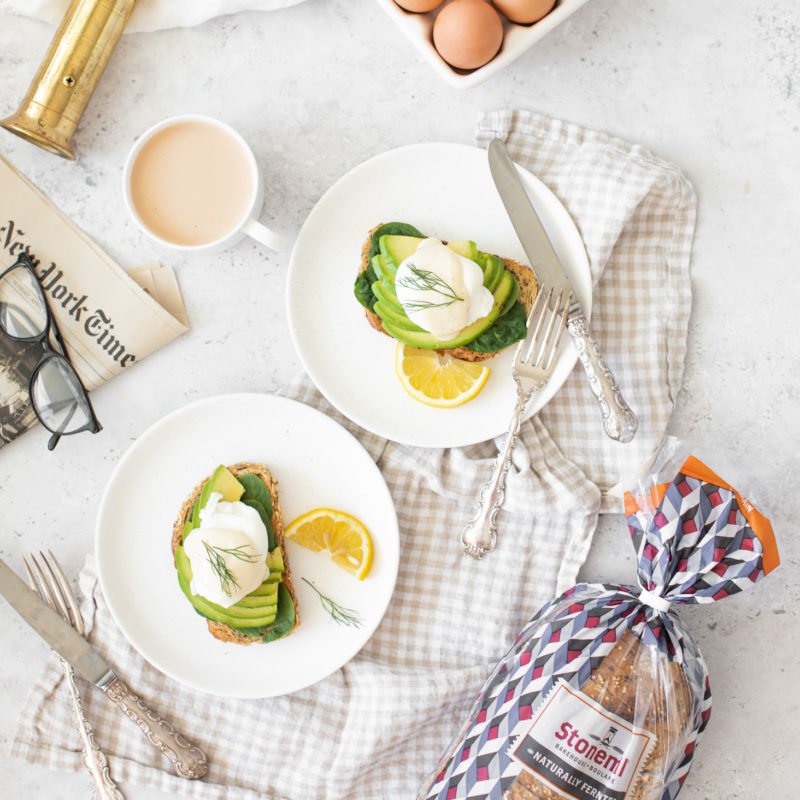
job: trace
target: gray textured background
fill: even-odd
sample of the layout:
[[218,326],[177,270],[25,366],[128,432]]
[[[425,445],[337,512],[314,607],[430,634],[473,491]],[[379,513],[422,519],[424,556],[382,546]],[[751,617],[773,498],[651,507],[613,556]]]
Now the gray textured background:
[[[272,391],[301,369],[286,327],[283,293],[289,250],[274,255],[247,241],[222,256],[181,258],[152,246],[127,218],[119,189],[124,157],[139,133],[163,117],[194,110],[227,119],[249,140],[266,174],[267,196],[262,220],[292,238],[320,194],[351,167],[386,149],[421,141],[473,142],[478,113],[502,107],[526,108],[611,132],[680,165],[698,191],[699,212],[692,268],[694,301],[687,368],[670,431],[697,443],[697,453],[772,518],[783,558],[781,568],[746,595],[685,613],[709,663],[715,709],[681,800],[796,798],[796,744],[800,739],[798,669],[798,480],[797,220],[800,215],[800,6],[793,0],[757,5],[727,0],[593,0],[508,68],[474,90],[457,91],[440,80],[372,0],[309,0],[279,13],[239,13],[195,28],[124,36],[75,136],[78,162],[60,160],[0,130],[0,150],[126,268],[159,258],[177,269],[193,331],[93,394],[105,428],[101,437],[75,437],[48,455],[44,432],[33,431],[0,452],[0,556],[16,565],[27,550],[50,545],[74,576],[92,542],[95,510],[109,473],[135,437],[161,416],[191,400],[228,391]],[[87,776],[48,773],[9,758],[8,746],[20,704],[47,650],[6,607],[0,613],[3,668],[0,678],[0,766],[3,796],[74,798],[88,796]],[[4,13],[0,2],[0,116],[12,113],[25,92],[54,32],[48,25]],[[632,553],[621,518],[605,518],[582,576],[590,580],[633,580]],[[124,785],[129,800],[155,800],[164,796]]]

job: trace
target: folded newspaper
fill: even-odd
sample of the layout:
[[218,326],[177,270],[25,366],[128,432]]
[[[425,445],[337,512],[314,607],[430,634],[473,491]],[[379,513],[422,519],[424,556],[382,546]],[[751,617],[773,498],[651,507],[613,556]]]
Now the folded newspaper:
[[[171,269],[157,263],[145,265],[126,272],[105,253],[39,190],[0,155],[0,273],[15,262],[21,252],[28,252],[36,266],[36,272],[67,348],[70,359],[87,389],[91,390],[115,375],[123,372],[188,329],[188,322],[177,282]],[[0,448],[37,423],[28,392],[29,377],[41,354],[40,346],[16,341],[0,332]]]

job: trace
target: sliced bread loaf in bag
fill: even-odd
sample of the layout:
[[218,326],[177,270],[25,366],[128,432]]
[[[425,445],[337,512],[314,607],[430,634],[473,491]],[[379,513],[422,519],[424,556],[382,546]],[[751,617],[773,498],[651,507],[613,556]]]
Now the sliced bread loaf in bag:
[[770,522],[730,486],[693,457],[676,461],[666,453],[644,480],[625,496],[628,527],[637,553],[638,587],[581,583],[539,610],[488,678],[462,728],[419,793],[418,800],[564,800],[673,800],[687,777],[698,741],[710,717],[711,695],[705,662],[689,631],[674,610],[680,604],[712,602],[747,589],[780,563]]

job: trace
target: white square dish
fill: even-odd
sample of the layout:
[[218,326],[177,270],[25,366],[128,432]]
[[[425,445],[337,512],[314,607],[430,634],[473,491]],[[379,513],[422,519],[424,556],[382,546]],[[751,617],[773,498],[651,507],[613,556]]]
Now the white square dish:
[[439,76],[456,88],[471,88],[481,83],[504,68],[559,24],[585,4],[588,0],[559,0],[551,11],[539,21],[530,25],[515,24],[503,19],[504,39],[498,54],[487,64],[475,70],[466,71],[453,68],[443,60],[433,45],[432,28],[435,17],[442,7],[427,13],[413,13],[404,10],[392,0],[376,0],[394,21]]

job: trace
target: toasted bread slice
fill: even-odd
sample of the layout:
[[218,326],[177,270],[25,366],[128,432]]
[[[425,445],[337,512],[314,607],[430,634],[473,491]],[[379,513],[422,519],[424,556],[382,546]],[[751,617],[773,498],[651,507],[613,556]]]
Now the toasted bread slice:
[[[282,582],[288,591],[293,603],[295,614],[295,624],[287,636],[292,634],[301,622],[295,590],[292,581],[287,553],[284,546],[283,519],[278,494],[277,481],[264,464],[241,462],[227,467],[235,477],[245,474],[253,474],[260,478],[269,491],[273,506],[271,524],[277,544],[280,548],[284,564],[284,572],[282,576]],[[183,544],[183,528],[208,477],[197,485],[183,504],[173,527],[172,541],[173,556],[178,546]],[[260,642],[259,638],[248,636],[223,623],[207,620],[209,631],[216,639],[241,644],[250,644]]]
[[[516,261],[499,256],[503,261],[506,267],[514,276],[519,286],[519,294],[517,299],[521,302],[527,313],[530,311],[538,291],[538,283],[532,269]],[[467,345],[443,349],[435,351],[466,361],[477,362],[487,360],[493,357],[498,353],[480,353],[470,349]],[[380,227],[382,223],[370,230],[362,247],[359,273],[365,271],[370,265],[370,252],[372,244],[372,233]],[[381,318],[371,310],[364,308],[365,314],[370,325],[378,331],[390,336],[383,328]]]

